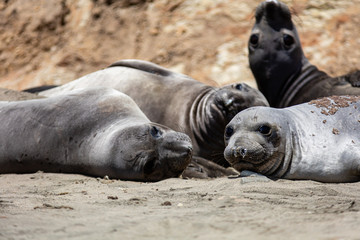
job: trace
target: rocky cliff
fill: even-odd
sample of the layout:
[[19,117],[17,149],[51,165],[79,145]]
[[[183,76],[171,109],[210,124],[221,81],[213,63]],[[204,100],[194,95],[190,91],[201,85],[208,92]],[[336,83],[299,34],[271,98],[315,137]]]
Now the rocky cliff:
[[[221,85],[237,81],[247,82],[255,86],[247,61],[247,39],[254,21],[254,10],[260,1],[229,0],[58,0],[1,0],[0,5],[0,86],[17,90],[44,84],[62,84],[88,73],[105,67],[116,60],[130,58],[148,60],[191,76],[196,79],[214,85]],[[306,56],[315,64],[332,75],[344,73],[360,68],[358,47],[360,42],[360,0],[351,1],[347,0],[302,0],[292,1],[285,1],[296,13],[295,21],[298,27]]]

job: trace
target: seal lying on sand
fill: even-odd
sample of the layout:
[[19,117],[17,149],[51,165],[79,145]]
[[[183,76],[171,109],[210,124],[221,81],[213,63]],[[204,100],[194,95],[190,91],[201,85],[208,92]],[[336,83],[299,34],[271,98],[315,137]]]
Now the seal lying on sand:
[[282,109],[255,107],[245,110],[238,114],[234,118],[226,127],[225,136],[227,146],[224,153],[225,157],[237,171],[249,170],[277,178],[298,179],[306,179],[324,182],[351,182],[360,180],[360,96],[333,96]]
[[114,89],[97,89],[79,90],[68,93],[62,96],[32,100],[13,102],[0,102],[0,173],[28,173],[40,170],[51,172],[78,173],[95,176],[106,176],[127,180],[156,181],[171,177],[176,177],[180,175],[189,163],[191,159],[192,147],[190,138],[182,133],[176,132],[164,126],[150,122],[131,98],[115,90]]
[[255,16],[256,22],[252,30],[248,45],[249,53],[249,64],[259,89],[265,96],[272,107],[284,107],[306,102],[322,97],[334,95],[360,95],[360,71],[339,77],[332,78],[310,63],[304,55],[296,28],[292,21],[290,10],[284,3],[274,0],[269,0],[261,3],[257,8]]
[[226,124],[240,111],[251,106],[267,106],[268,104],[265,98],[258,90],[251,88],[245,84],[241,83],[228,85],[220,88],[216,88],[206,85],[187,76],[173,72],[149,62],[136,60],[124,60],[112,64],[111,67],[92,73],[59,87],[54,88],[46,91],[40,92],[40,95],[47,96],[52,96],[62,94],[74,89],[98,86],[104,86],[116,89],[130,96],[150,120],[167,126],[177,131],[183,132],[191,137],[194,148],[194,155],[210,160],[224,166],[229,166],[222,154],[225,147],[223,138],[223,134]]

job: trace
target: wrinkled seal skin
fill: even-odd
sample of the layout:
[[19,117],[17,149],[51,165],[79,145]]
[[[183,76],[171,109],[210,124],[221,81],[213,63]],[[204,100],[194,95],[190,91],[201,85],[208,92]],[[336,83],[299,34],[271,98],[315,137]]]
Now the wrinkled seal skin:
[[178,131],[184,132],[191,137],[194,149],[193,155],[197,156],[210,160],[223,166],[228,166],[227,161],[223,157],[223,151],[225,147],[223,137],[223,133],[226,125],[238,112],[251,106],[267,106],[268,104],[265,98],[258,90],[254,89],[243,83],[229,85],[219,88],[209,86],[195,80],[185,75],[179,74],[146,61],[134,60],[123,60],[113,64],[108,68],[87,75],[62,86],[45,91],[40,93],[41,95],[48,96],[58,95],[77,88],[85,88],[91,86],[104,86],[116,89],[128,95],[133,98],[140,108],[151,121],[159,123]]
[[360,95],[360,70],[343,76],[333,78],[329,76],[324,72],[318,70],[316,66],[312,65],[304,55],[296,28],[291,19],[291,13],[289,9],[284,3],[274,0],[269,0],[261,3],[257,8],[255,15],[256,21],[254,26],[248,43],[250,67],[255,78],[259,89],[265,95],[271,107],[285,107],[294,105],[322,97],[337,95]]
[[178,177],[190,162],[192,150],[191,141],[185,134],[173,131],[167,127],[150,122],[129,96],[112,89],[101,89],[76,90],[61,96],[32,100],[13,102],[0,102],[0,173],[30,173],[40,170],[48,172],[77,173],[102,177],[106,175],[112,178],[127,180],[148,181],[156,181],[172,177]]
[[316,180],[322,182],[351,182],[360,180],[360,97],[354,96],[333,96],[282,109],[258,107],[249,108],[236,115],[228,125],[225,131],[225,139],[227,146],[224,152],[225,157],[237,171],[250,170],[276,178]]

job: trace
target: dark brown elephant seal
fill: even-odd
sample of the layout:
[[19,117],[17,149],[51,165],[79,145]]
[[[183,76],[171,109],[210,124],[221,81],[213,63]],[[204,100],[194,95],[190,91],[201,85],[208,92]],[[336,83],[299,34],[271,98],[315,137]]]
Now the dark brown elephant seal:
[[310,63],[304,55],[296,28],[292,20],[290,9],[284,3],[274,0],[270,0],[261,3],[257,8],[255,15],[256,21],[254,26],[248,43],[250,67],[255,78],[259,89],[265,96],[272,107],[285,107],[305,102],[322,97],[334,95],[360,95],[360,70],[343,76],[337,77],[331,77]]
[[167,126],[177,131],[183,132],[191,137],[194,148],[194,156],[198,156],[210,160],[223,166],[229,166],[223,156],[224,144],[223,133],[226,125],[238,112],[251,106],[267,106],[268,104],[265,98],[258,90],[254,89],[243,83],[238,83],[229,85],[219,88],[212,87],[204,84],[184,75],[170,71],[155,64],[149,62],[137,60],[125,60],[114,63],[108,68],[92,73],[59,87],[39,93],[44,96],[52,96],[62,94],[74,89],[98,86],[104,86],[116,89],[128,95],[135,100],[135,101],[150,120]]
[[349,182],[360,181],[360,96],[333,96],[282,109],[259,107],[250,108],[238,113],[227,126],[225,132],[225,137],[227,146],[224,152],[225,157],[237,171],[248,170],[258,172],[267,176],[278,178],[312,180],[323,182]]
[[156,181],[172,177],[178,177],[190,162],[192,151],[191,139],[186,135],[172,130],[167,127],[153,123],[147,118],[130,97],[115,90],[99,88],[99,89],[76,90],[60,96],[33,100],[10,102],[0,102],[0,173],[30,173],[40,170],[50,172],[77,173],[102,177],[106,175],[112,178],[127,180],[148,181]]

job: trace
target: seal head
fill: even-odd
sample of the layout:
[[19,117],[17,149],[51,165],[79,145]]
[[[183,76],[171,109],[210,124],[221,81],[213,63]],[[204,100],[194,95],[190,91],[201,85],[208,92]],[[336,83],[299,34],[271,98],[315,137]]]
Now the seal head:
[[265,95],[271,106],[276,106],[279,94],[286,88],[285,84],[290,77],[300,71],[304,60],[305,60],[298,34],[296,28],[293,23],[291,17],[291,13],[288,7],[283,3],[279,1],[264,1],[257,7],[255,15],[256,21],[251,33],[248,44],[249,56],[249,61],[250,67],[255,78],[260,91]]
[[[269,113],[271,112],[271,119],[265,112],[269,109],[262,107],[258,107],[245,110],[239,114],[226,126],[225,133],[225,142],[227,146],[224,152],[225,159],[238,171],[247,170],[255,171],[268,176],[281,177],[285,175],[292,151],[291,152],[292,139],[286,119],[280,115],[276,115],[276,110],[272,109]],[[261,114],[256,113],[260,110]]]
[[115,135],[109,140],[114,143],[110,151],[113,155],[111,164],[113,169],[125,169],[127,177],[132,180],[151,181],[157,181],[172,177],[179,177],[191,160],[192,154],[192,147],[190,138],[186,135],[172,130],[164,126],[153,123],[147,124],[138,124],[127,128]]
[[237,113],[252,106],[268,106],[268,103],[264,96],[257,90],[252,88],[244,83],[235,83],[219,88],[209,88],[207,92],[203,95],[199,95],[192,106],[190,118],[190,124],[196,143],[199,145],[197,154],[223,166],[228,166],[228,162],[224,161],[222,153],[225,147],[225,144],[223,140],[223,134],[225,127]]

